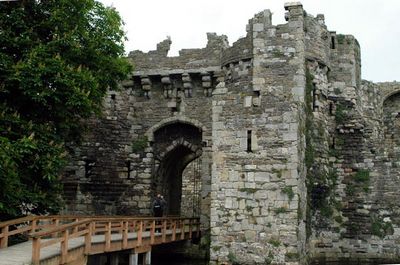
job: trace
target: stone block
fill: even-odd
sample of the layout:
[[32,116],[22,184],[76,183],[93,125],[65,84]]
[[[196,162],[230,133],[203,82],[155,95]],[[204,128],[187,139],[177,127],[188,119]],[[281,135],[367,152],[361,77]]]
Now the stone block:
[[264,31],[264,24],[260,23],[255,23],[257,24],[253,24],[253,31],[257,32],[261,32]]
[[248,231],[248,230],[244,232],[245,237],[247,242],[253,242],[255,241],[256,233],[255,231]]
[[168,76],[163,76],[161,79],[161,81],[163,84],[170,85],[171,83],[170,77]]
[[269,180],[269,174],[266,172],[255,172],[254,175],[254,181],[259,182],[268,182]]
[[183,82],[183,87],[186,89],[192,89],[193,88],[193,84],[189,82],[185,82],[184,84]]
[[251,107],[252,105],[252,96],[246,96],[244,99],[244,107]]
[[282,137],[284,141],[294,141],[298,139],[298,133],[296,132],[294,133],[284,133],[282,136]]

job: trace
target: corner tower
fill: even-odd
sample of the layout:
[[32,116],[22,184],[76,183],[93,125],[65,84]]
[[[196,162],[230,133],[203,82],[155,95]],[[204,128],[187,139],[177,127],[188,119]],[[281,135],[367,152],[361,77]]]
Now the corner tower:
[[241,264],[263,264],[274,261],[280,263],[301,264],[305,254],[305,224],[306,200],[304,156],[305,150],[305,141],[303,131],[305,120],[304,102],[306,81],[305,74],[305,49],[304,12],[301,3],[289,3],[284,6],[287,11],[287,24],[275,26],[271,24],[271,13],[268,9],[256,15],[249,22],[246,36],[224,52],[223,70],[226,81],[219,84],[213,94],[212,132],[213,140],[213,156],[211,208],[211,260],[217,263],[223,261],[237,262]]

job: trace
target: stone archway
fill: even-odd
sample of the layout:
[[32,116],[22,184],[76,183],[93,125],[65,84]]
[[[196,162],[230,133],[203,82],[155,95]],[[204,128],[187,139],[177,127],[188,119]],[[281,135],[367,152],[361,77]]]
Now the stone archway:
[[193,203],[182,203],[182,190],[186,191],[192,187],[198,187],[190,193],[199,199],[198,191],[199,192],[198,184],[192,183],[201,180],[194,176],[183,176],[183,172],[195,173],[199,176],[202,175],[198,172],[192,172],[189,170],[184,171],[190,163],[199,159],[202,153],[202,129],[189,123],[183,123],[178,121],[176,122],[167,124],[158,128],[153,132],[152,144],[155,164],[153,174],[153,188],[154,192],[160,192],[164,194],[168,203],[167,214],[172,215],[179,215],[183,212],[187,213],[188,211],[182,208],[183,204],[186,207],[195,207],[199,203],[195,203],[193,197],[189,198],[185,197],[186,200],[193,201]]
[[384,125],[385,145],[386,152],[389,159],[392,163],[391,168],[392,166],[391,174],[395,177],[399,178],[400,174],[398,168],[397,168],[400,164],[400,91],[396,92],[398,93],[393,93],[384,100],[383,105],[383,121]]
[[389,146],[393,147],[400,145],[400,126],[399,128],[400,122],[400,92],[393,94],[386,98],[383,104],[383,114],[385,129],[385,134],[386,142],[390,142]]

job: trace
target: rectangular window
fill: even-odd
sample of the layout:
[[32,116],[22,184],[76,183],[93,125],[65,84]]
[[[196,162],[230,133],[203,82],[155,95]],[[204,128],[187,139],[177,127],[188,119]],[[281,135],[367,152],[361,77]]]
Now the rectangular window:
[[247,132],[247,152],[252,152],[252,132],[253,131],[249,130]]
[[331,36],[331,49],[335,49],[336,48],[335,45],[335,36]]
[[127,178],[130,179],[131,175],[131,161],[126,161],[127,174]]

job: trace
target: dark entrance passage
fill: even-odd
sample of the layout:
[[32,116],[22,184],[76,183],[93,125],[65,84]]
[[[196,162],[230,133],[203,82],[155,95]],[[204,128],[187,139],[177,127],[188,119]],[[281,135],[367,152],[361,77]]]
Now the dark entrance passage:
[[[154,193],[161,192],[166,197],[167,203],[167,215],[189,215],[199,214],[194,209],[199,207],[200,177],[199,167],[195,167],[199,163],[201,154],[202,132],[199,128],[189,124],[177,122],[179,123],[169,124],[157,130],[154,134],[154,140],[153,147],[155,159],[155,163],[153,181],[153,187]],[[189,163],[192,166],[188,167]]]

